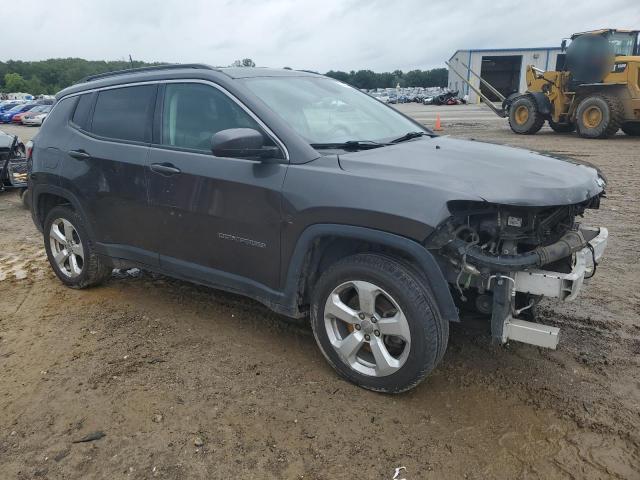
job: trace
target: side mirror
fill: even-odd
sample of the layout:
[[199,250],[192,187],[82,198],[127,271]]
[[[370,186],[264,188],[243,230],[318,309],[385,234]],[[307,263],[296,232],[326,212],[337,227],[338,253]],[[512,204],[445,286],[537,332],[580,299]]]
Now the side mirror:
[[219,131],[213,135],[211,141],[211,147],[214,155],[220,157],[239,158],[260,161],[270,159],[278,159],[282,158],[282,153],[278,147],[268,146],[264,146],[264,137],[259,131],[249,128],[236,128]]

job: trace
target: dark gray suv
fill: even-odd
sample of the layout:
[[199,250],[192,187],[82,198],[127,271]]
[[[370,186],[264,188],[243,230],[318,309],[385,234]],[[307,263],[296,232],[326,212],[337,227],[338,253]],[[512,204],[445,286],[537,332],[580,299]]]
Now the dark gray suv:
[[595,168],[528,151],[437,136],[406,116],[346,84],[318,75],[296,71],[249,68],[214,68],[203,65],[171,65],[92,76],[58,94],[55,106],[29,149],[29,191],[34,222],[42,231],[50,264],[63,283],[76,289],[95,285],[109,277],[112,269],[135,266],[252,297],[274,310],[290,317],[309,317],[322,354],[341,375],[368,389],[396,393],[413,387],[437,365],[446,350],[450,322],[459,322],[459,311],[486,317],[488,328],[497,344],[512,339],[555,349],[559,329],[535,323],[534,307],[542,296],[573,299],[594,269],[606,245],[607,229],[582,227],[576,220],[587,208],[597,208],[606,182]]

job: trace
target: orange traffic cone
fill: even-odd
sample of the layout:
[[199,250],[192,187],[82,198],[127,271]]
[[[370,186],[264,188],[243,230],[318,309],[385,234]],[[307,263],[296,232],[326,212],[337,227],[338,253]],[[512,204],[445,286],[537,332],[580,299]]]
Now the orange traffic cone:
[[440,116],[438,113],[436,116],[436,119],[434,131],[441,131],[443,130],[441,124]]

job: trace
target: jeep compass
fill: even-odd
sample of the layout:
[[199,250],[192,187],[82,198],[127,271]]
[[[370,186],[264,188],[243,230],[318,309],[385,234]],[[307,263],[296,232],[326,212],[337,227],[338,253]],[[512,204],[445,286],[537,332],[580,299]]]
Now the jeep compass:
[[536,323],[535,306],[543,296],[571,301],[593,273],[607,243],[607,229],[583,226],[577,221],[587,209],[598,208],[606,180],[596,168],[521,149],[438,136],[393,108],[339,81],[307,72],[256,68],[217,68],[196,64],[160,66],[94,75],[60,92],[44,125],[28,149],[29,191],[33,220],[43,234],[48,259],[59,280],[71,288],[93,287],[109,277],[114,268],[136,267],[252,297],[278,313],[297,318],[309,317],[319,349],[339,374],[366,389],[400,393],[418,384],[441,360],[448,344],[449,324],[468,311],[486,318],[488,331],[497,344],[513,340],[555,349],[560,329]]

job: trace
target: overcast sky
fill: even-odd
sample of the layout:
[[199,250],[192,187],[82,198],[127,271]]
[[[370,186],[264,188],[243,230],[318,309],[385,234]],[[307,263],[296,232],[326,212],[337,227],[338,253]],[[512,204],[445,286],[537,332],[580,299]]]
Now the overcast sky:
[[556,46],[573,32],[605,27],[640,28],[640,0],[521,1],[352,0],[2,0],[0,7],[3,34],[0,43],[0,59],[35,60],[62,57],[80,57],[88,59],[125,59],[130,53],[135,60],[177,62],[201,62],[216,65],[228,65],[236,59],[250,57],[260,66],[308,69],[324,72],[330,69],[355,70],[369,68],[378,71],[440,68],[456,49]]

